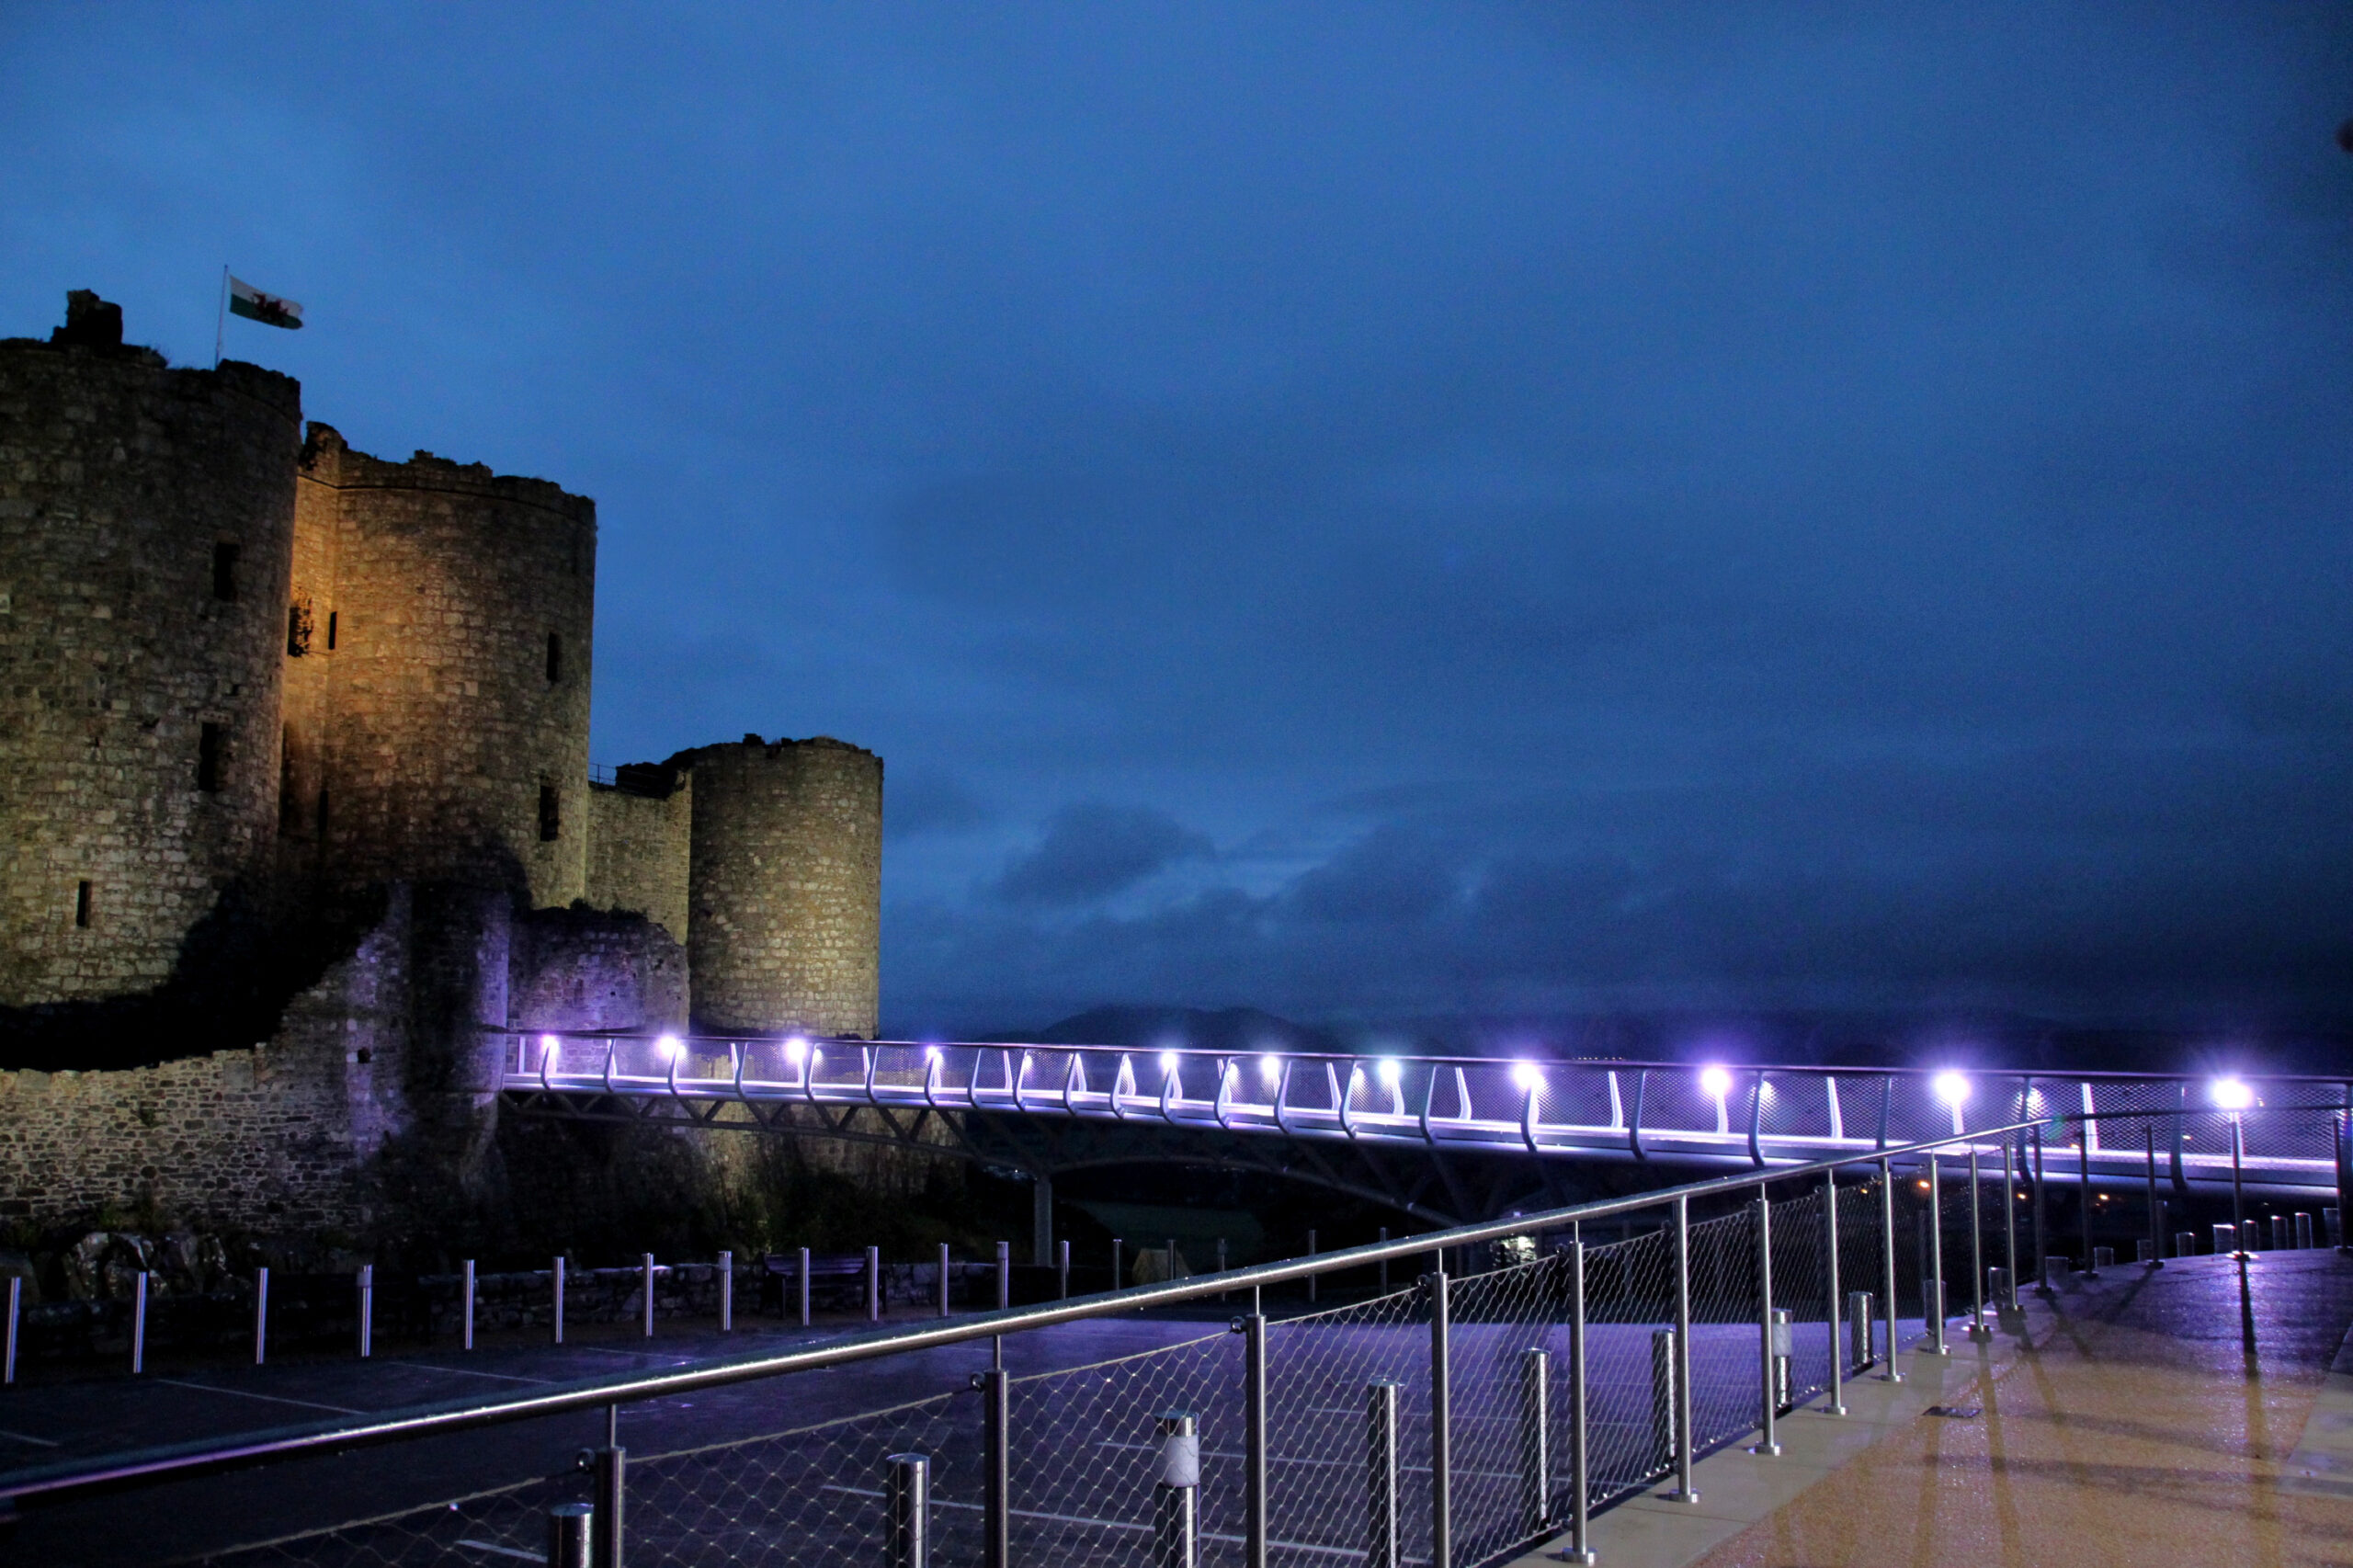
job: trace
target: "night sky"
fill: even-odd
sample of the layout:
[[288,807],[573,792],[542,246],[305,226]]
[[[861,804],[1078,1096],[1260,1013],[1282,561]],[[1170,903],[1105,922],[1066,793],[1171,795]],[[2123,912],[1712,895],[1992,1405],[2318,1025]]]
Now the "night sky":
[[74,286],[122,302],[132,339],[208,364],[222,266],[307,307],[300,335],[231,321],[228,350],[301,377],[308,412],[380,456],[427,449],[595,495],[601,519],[594,756],[609,765],[744,733],[843,736],[888,759],[883,1019],[890,1031],[1012,1029],[1103,1002],[1253,1005],[1310,1020],[1783,1007],[2167,1021],[2224,1034],[2353,1018],[2353,168],[2334,136],[2353,108],[2353,13],[2340,6],[1179,6],[670,8],[93,6],[0,6],[0,333],[46,334]]

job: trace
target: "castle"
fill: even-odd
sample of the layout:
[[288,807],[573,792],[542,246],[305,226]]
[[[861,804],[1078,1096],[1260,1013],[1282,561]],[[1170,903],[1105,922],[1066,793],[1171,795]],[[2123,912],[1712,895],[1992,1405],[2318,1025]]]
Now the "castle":
[[304,424],[295,381],[237,360],[189,370],[123,342],[120,309],[79,290],[50,339],[0,339],[0,1220],[60,1223],[112,1208],[206,1225],[325,1224],[362,1232],[386,1213],[386,1169],[438,1169],[468,1189],[521,1178],[497,1153],[496,1084],[516,1033],[668,1028],[872,1036],[877,1021],[882,762],[832,738],[709,744],[592,782],[588,756],[597,532],[595,504],[551,484],[419,453],[398,464],[357,452],[328,425]]

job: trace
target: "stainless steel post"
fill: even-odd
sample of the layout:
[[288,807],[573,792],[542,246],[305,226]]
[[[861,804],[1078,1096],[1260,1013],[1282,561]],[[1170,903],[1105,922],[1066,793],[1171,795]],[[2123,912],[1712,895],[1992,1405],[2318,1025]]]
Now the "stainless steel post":
[[1070,1294],[1070,1242],[1066,1239],[1056,1242],[1057,1255],[1058,1299],[1067,1299]]
[[594,1511],[592,1505],[575,1502],[556,1505],[549,1509],[546,1562],[548,1568],[590,1568]]
[[1254,1312],[1243,1320],[1245,1337],[1245,1460],[1244,1494],[1245,1568],[1267,1568],[1269,1544],[1268,1438],[1266,1320],[1262,1312]]
[[797,1249],[797,1285],[800,1325],[804,1328],[810,1327],[812,1321],[812,1259],[810,1247],[803,1246]]
[[366,1358],[372,1355],[372,1317],[373,1290],[372,1265],[361,1265],[358,1270],[357,1284],[358,1316],[358,1335],[359,1358]]
[[1652,1461],[1650,1469],[1654,1473],[1672,1475],[1676,1468],[1678,1403],[1677,1386],[1677,1335],[1671,1327],[1652,1331]]
[[1008,1242],[1000,1241],[996,1244],[996,1260],[997,1307],[1002,1310],[1010,1307],[1010,1245]]
[[648,1339],[654,1336],[654,1255],[649,1252],[642,1255],[642,1335]]
[[938,1315],[943,1319],[950,1316],[950,1290],[951,1258],[949,1243],[939,1243],[938,1248]]
[[1986,1326],[1984,1306],[1984,1269],[1982,1237],[1983,1183],[1980,1153],[1972,1142],[1969,1155],[1971,1219],[1970,1242],[1971,1246],[1972,1311],[1968,1333],[1972,1339],[1990,1338],[1991,1330]]
[[1430,1437],[1432,1476],[1430,1495],[1432,1559],[1436,1568],[1452,1568],[1450,1527],[1451,1433],[1450,1424],[1449,1303],[1448,1277],[1442,1267],[1429,1277],[1430,1330]]
[[870,1245],[865,1249],[866,1275],[867,1316],[870,1322],[879,1322],[881,1314],[880,1257],[880,1247]]
[[2084,1272],[2088,1276],[2097,1277],[2097,1271],[2094,1254],[2092,1189],[2088,1155],[2090,1125],[2086,1120],[2078,1125],[2077,1143],[2079,1157],[2079,1206],[2085,1239]]
[[2341,1251],[2353,1250],[2353,1111],[2340,1111],[2334,1118],[2334,1150],[2338,1202],[2336,1248]]
[[2146,1199],[2148,1211],[2150,1260],[2153,1267],[2162,1267],[2164,1254],[2164,1211],[2158,1194],[2154,1142],[2154,1122],[2153,1119],[2144,1128],[2146,1149]]
[[1154,1485],[1154,1568],[1195,1568],[1197,1558],[1197,1492],[1199,1477],[1199,1438],[1192,1413],[1165,1411],[1156,1417],[1160,1442],[1158,1475]]
[[2244,1261],[2251,1250],[2246,1246],[2244,1210],[2243,1166],[2244,1145],[2242,1119],[2239,1112],[2234,1111],[2230,1114],[2232,1158],[2234,1226],[2234,1256]]
[[718,1256],[718,1270],[720,1292],[719,1304],[720,1330],[722,1334],[733,1333],[733,1255],[732,1250],[722,1250]]
[[142,1269],[134,1276],[133,1318],[131,1354],[131,1372],[135,1375],[142,1372],[145,1343],[150,1274]]
[[2018,1257],[2016,1215],[2018,1199],[2013,1164],[2014,1140],[2005,1140],[2002,1147],[2003,1156],[2002,1200],[2005,1217],[2006,1283],[2002,1298],[1997,1304],[2000,1309],[2011,1312],[2019,1311],[2017,1298]]
[[565,1259],[559,1256],[553,1258],[551,1267],[552,1310],[552,1335],[554,1345],[562,1346],[564,1339],[565,1278]]
[[929,1457],[922,1454],[904,1453],[887,1456],[885,1493],[890,1568],[927,1568],[929,1538],[928,1522]]
[[1759,1356],[1760,1439],[1749,1451],[1761,1456],[1778,1456],[1781,1450],[1777,1437],[1778,1400],[1774,1311],[1771,1275],[1770,1200],[1761,1193],[1751,1204],[1756,1256],[1756,1283],[1760,1303]]
[[1111,1239],[1111,1264],[1112,1288],[1116,1290],[1123,1288],[1127,1282],[1122,1270],[1123,1239],[1116,1236]]
[[470,1351],[474,1347],[474,1328],[476,1289],[476,1263],[473,1258],[464,1260],[462,1267],[462,1292],[461,1348]]
[[22,1278],[12,1274],[7,1279],[5,1332],[5,1344],[0,1346],[0,1387],[15,1383],[21,1305]]
[[1872,1347],[1874,1309],[1871,1292],[1857,1290],[1847,1295],[1847,1360],[1857,1371],[1867,1368],[1876,1360]]
[[1551,1520],[1550,1480],[1551,1476],[1549,1391],[1550,1356],[1541,1347],[1528,1347],[1520,1354],[1519,1460],[1522,1533],[1532,1537],[1542,1532]]
[[2046,1221],[2046,1195],[2042,1131],[2039,1125],[2031,1130],[2031,1165],[2030,1198],[2034,1265],[2038,1293],[2050,1292]]
[[2293,1216],[2294,1233],[2292,1245],[2299,1250],[2311,1250],[2313,1246],[2313,1215],[2305,1211],[2298,1211]]
[[1904,1381],[1897,1356],[1898,1319],[1893,1169],[1889,1160],[1879,1161],[1882,1265],[1881,1287],[1884,1301],[1886,1341],[1883,1380],[1899,1383]]
[[626,1483],[626,1450],[609,1438],[617,1425],[618,1409],[608,1409],[608,1443],[594,1451],[594,1509],[591,1532],[591,1554],[593,1568],[623,1568],[625,1536],[624,1513]]
[[1589,1540],[1590,1506],[1586,1372],[1587,1339],[1585,1287],[1585,1254],[1580,1236],[1572,1240],[1568,1252],[1570,1312],[1569,1365],[1569,1439],[1571,1446],[1570,1540],[1559,1557],[1564,1562],[1589,1565],[1595,1561]]
[[1400,1383],[1387,1379],[1374,1379],[1367,1386],[1367,1568],[1400,1568],[1402,1523],[1398,1492],[1398,1427]]
[[1688,1197],[1677,1195],[1673,1203],[1676,1269],[1675,1365],[1677,1500],[1696,1504],[1698,1496],[1693,1478],[1690,1337],[1691,1327],[1690,1236]]
[[[266,1265],[256,1267],[256,1279],[255,1312],[254,1360],[256,1366],[266,1364],[269,1270]],[[10,1326],[13,1334],[13,1313]]]
[[[1311,1273],[1306,1279],[1307,1299],[1311,1302],[1316,1301],[1318,1295],[1318,1276]],[[1311,1258],[1317,1255],[1317,1233],[1313,1227],[1307,1231],[1306,1255]]]
[[983,1568],[1009,1568],[1009,1377],[1001,1364],[979,1375],[984,1398]]
[[1942,1217],[1939,1172],[1940,1159],[1933,1150],[1928,1153],[1927,1250],[1925,1278],[1924,1314],[1927,1319],[1928,1347],[1932,1353],[1941,1356],[1950,1354],[1947,1341],[1946,1298],[1941,1250]]
[[1838,1326],[1842,1297],[1840,1264],[1836,1174],[1835,1170],[1824,1172],[1823,1198],[1824,1220],[1825,1328],[1829,1365],[1826,1399],[1823,1413],[1836,1416],[1847,1415],[1843,1400],[1843,1385],[1846,1371],[1838,1345]]

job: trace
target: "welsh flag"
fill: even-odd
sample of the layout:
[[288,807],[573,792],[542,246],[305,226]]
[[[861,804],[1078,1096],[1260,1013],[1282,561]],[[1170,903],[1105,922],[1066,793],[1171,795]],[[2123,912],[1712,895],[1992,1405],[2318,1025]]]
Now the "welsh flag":
[[251,285],[232,276],[229,280],[230,294],[229,308],[233,313],[269,325],[290,329],[301,329],[302,306],[297,301],[266,293]]

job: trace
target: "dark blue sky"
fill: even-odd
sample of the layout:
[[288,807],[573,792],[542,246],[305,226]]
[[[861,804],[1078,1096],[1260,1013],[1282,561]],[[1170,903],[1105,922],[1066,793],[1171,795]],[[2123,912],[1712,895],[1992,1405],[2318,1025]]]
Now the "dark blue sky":
[[2353,107],[2353,13],[2329,6],[1604,6],[1448,5],[748,7],[729,20],[671,7],[9,6],[0,11],[0,332],[44,333],[81,285],[125,303],[131,335],[188,361],[210,357],[220,264],[307,306],[300,335],[233,322],[229,349],[301,376],[310,414],[384,456],[424,448],[592,494],[602,515],[595,756],[617,763],[744,733],[842,735],[888,758],[884,1020],[894,1029],[1010,1028],[1106,1000],[1258,1005],[1310,1018],[1642,1007],[2012,1007],[2080,1017],[2353,1017],[2353,171],[2331,136]]

